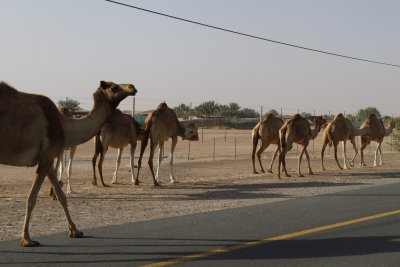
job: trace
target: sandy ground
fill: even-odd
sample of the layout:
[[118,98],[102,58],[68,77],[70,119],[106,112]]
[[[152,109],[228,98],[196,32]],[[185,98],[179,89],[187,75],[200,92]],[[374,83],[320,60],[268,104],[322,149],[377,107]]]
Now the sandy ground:
[[[311,164],[315,174],[308,175],[305,157],[302,163],[304,178],[295,177],[296,163],[296,147],[289,153],[287,162],[288,170],[294,177],[278,180],[276,174],[252,174],[251,154],[251,132],[247,130],[209,130],[200,131],[200,142],[179,141],[175,155],[174,171],[180,183],[170,185],[168,173],[168,158],[163,161],[161,172],[161,187],[153,187],[150,172],[147,166],[147,153],[142,169],[140,179],[142,183],[138,186],[132,186],[129,168],[129,149],[125,149],[118,179],[119,183],[106,188],[91,185],[92,175],[91,159],[93,152],[93,141],[79,145],[73,166],[72,181],[73,194],[68,195],[68,205],[74,221],[79,229],[83,230],[90,228],[176,216],[272,202],[301,197],[305,197],[382,184],[396,183],[400,177],[398,165],[400,154],[392,151],[386,142],[390,142],[390,138],[386,139],[383,150],[385,166],[379,167],[372,167],[375,144],[366,150],[366,161],[369,167],[359,168],[359,155],[356,160],[356,167],[346,170],[339,170],[332,156],[333,149],[326,151],[326,172],[321,171],[320,151],[322,134],[307,148],[311,156]],[[19,168],[0,165],[0,240],[18,239],[20,234],[25,212],[26,200],[32,184],[35,168]],[[30,231],[32,237],[40,235],[66,231],[65,218],[59,203],[49,198],[50,183],[45,180],[32,216]],[[106,184],[110,184],[115,166],[116,150],[111,148],[107,153],[103,170]],[[267,169],[275,146],[270,146],[263,155],[264,168]],[[348,157],[353,156],[353,150],[348,145]],[[339,148],[339,158],[342,165],[342,152]],[[135,155],[139,155],[139,144]],[[170,148],[167,144],[166,151]]]

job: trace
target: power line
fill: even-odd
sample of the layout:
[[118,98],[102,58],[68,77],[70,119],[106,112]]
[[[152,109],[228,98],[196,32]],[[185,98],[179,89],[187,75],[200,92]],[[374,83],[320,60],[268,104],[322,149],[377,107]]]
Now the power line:
[[232,30],[227,29],[203,23],[174,16],[139,7],[115,1],[109,0],[104,0],[106,1],[115,4],[135,9],[162,16],[182,21],[202,26],[214,29],[231,33],[243,36],[260,40],[274,43],[282,45],[296,48],[324,54],[350,59],[354,60],[383,65],[395,67],[400,67],[400,65],[382,62],[372,60],[364,59],[356,57],[320,50],[283,42],[261,37]]

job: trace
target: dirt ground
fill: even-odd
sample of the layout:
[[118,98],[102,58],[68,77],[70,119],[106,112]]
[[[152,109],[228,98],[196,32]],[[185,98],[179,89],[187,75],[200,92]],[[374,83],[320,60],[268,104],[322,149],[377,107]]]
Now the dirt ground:
[[[92,175],[91,159],[93,154],[93,140],[78,147],[72,169],[72,194],[68,196],[68,205],[74,221],[80,230],[103,226],[121,224],[175,216],[205,212],[329,193],[383,184],[396,183],[400,177],[399,164],[400,154],[391,150],[387,143],[391,138],[386,139],[383,148],[384,167],[372,167],[375,144],[366,149],[366,162],[368,166],[363,168],[359,167],[359,155],[356,160],[356,167],[346,170],[339,170],[333,158],[333,149],[326,149],[326,172],[322,172],[320,156],[322,133],[308,148],[314,175],[308,175],[306,159],[302,161],[303,179],[295,175],[297,163],[296,154],[296,145],[288,155],[287,166],[292,177],[278,180],[276,174],[252,174],[251,151],[251,130],[224,130],[200,129],[200,142],[179,141],[175,155],[174,172],[180,182],[176,184],[169,184],[168,159],[164,159],[161,170],[161,187],[153,187],[149,169],[147,165],[147,153],[142,167],[139,186],[132,185],[129,163],[128,147],[124,151],[117,184],[110,185],[115,166],[116,150],[111,148],[107,154],[103,169],[105,181],[110,187],[95,186],[91,185]],[[0,240],[18,239],[20,234],[25,212],[26,200],[32,184],[35,168],[19,168],[0,165]],[[41,190],[30,224],[30,233],[32,237],[59,232],[66,232],[65,218],[59,203],[49,198],[50,183],[46,181]],[[263,154],[263,168],[267,169],[275,146],[271,146]],[[353,156],[353,150],[348,143],[348,157]],[[339,151],[340,162],[343,166],[341,145]],[[139,155],[140,143],[135,153]],[[165,157],[169,149],[169,143],[166,147]],[[274,165],[275,172],[278,165]],[[257,163],[255,168],[260,169]]]

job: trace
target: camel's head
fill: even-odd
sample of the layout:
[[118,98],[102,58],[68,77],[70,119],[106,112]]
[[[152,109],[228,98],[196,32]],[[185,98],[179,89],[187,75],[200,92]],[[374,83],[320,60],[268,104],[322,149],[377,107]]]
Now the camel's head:
[[314,119],[314,123],[315,127],[319,127],[320,129],[326,124],[326,120],[321,116],[316,116]]
[[391,119],[389,122],[389,127],[390,129],[394,129],[395,127],[395,120]]
[[136,87],[132,84],[118,84],[108,81],[100,81],[100,85],[99,88],[100,90],[101,88],[104,93],[106,99],[112,106],[116,108],[120,102],[130,95],[134,96],[137,92]]
[[199,140],[197,127],[192,123],[190,123],[185,129],[185,134],[184,132],[183,140],[196,141],[198,141]]

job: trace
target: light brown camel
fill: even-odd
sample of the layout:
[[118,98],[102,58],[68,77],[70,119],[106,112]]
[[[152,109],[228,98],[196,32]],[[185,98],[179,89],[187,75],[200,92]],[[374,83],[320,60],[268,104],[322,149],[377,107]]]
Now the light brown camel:
[[[345,118],[343,114],[340,113],[327,125],[324,131],[323,136],[323,146],[322,144],[321,158],[322,168],[325,172],[324,161],[324,152],[328,143],[330,146],[334,145],[334,154],[336,162],[339,168],[343,169],[348,169],[346,158],[346,142],[348,139],[352,143],[354,151],[354,155],[350,162],[350,166],[354,167],[354,161],[358,153],[358,151],[355,140],[355,136],[362,136],[368,134],[369,130],[368,128],[361,129],[355,128],[349,119]],[[340,166],[337,156],[337,147],[340,141],[344,142],[343,143],[343,152],[344,164],[343,168]]]
[[38,242],[30,239],[29,232],[29,224],[32,211],[35,205],[38,193],[45,177],[49,178],[58,200],[61,204],[65,214],[69,231],[69,236],[75,238],[84,236],[82,232],[78,230],[71,218],[67,205],[66,197],[58,183],[56,173],[53,166],[54,158],[60,155],[66,147],[75,146],[88,140],[100,131],[102,125],[111,118],[117,105],[129,95],[133,95],[137,92],[133,85],[127,84],[118,85],[111,82],[100,82],[100,86],[93,95],[95,102],[94,109],[86,116],[80,119],[69,118],[61,114],[53,102],[48,98],[44,96],[19,92],[2,81],[0,87],[0,125],[4,125],[0,129],[0,164],[15,166],[28,166],[32,167],[37,165],[36,176],[27,201],[26,213],[21,235],[21,246],[39,246]]
[[[73,193],[72,192],[72,190],[70,181],[72,170],[72,163],[76,150],[77,146],[72,146],[74,147],[67,148],[66,147],[65,152],[69,150],[69,157],[67,166],[66,170],[67,180],[67,194]],[[58,180],[62,185],[63,171],[64,169],[65,171],[64,153],[62,153],[57,157],[56,166],[55,168],[58,172]],[[68,108],[64,107],[62,107],[58,110],[64,115],[69,117],[73,117],[72,113],[70,112]],[[54,192],[52,188],[50,194],[51,195],[55,198]]]
[[95,153],[92,160],[93,172],[93,179],[92,184],[97,186],[96,171],[95,165],[98,156],[100,153],[100,159],[98,165],[102,185],[105,186],[102,173],[102,167],[105,155],[109,147],[116,148],[118,149],[118,157],[116,163],[116,167],[112,181],[113,185],[117,183],[118,170],[121,162],[121,157],[124,147],[130,144],[130,165],[132,178],[132,182],[134,182],[134,155],[137,143],[137,140],[141,140],[141,129],[139,124],[130,115],[124,114],[119,110],[117,109],[111,122],[104,125],[102,128],[100,133],[95,136]]
[[302,159],[303,154],[305,153],[308,163],[309,170],[309,174],[313,174],[310,163],[310,159],[307,151],[307,147],[310,140],[315,139],[318,134],[320,130],[322,125],[325,124],[325,120],[320,116],[314,117],[314,128],[315,129],[311,130],[310,125],[307,119],[303,117],[299,114],[295,114],[291,119],[284,123],[283,127],[279,130],[280,144],[280,149],[281,153],[279,157],[278,176],[280,179],[281,167],[282,164],[286,176],[290,177],[287,172],[286,167],[285,157],[287,152],[292,148],[292,144],[295,143],[299,144],[303,146],[303,148],[298,159],[298,164],[297,175],[300,177],[304,177],[301,173],[300,167]]
[[268,172],[272,174],[272,169],[273,163],[279,150],[279,130],[282,126],[284,124],[283,120],[277,117],[273,113],[269,113],[252,129],[252,136],[253,148],[252,153],[253,173],[256,174],[258,173],[255,168],[255,155],[257,146],[260,139],[262,144],[257,152],[257,157],[263,173],[265,172],[263,166],[261,162],[261,155],[264,150],[271,144],[277,145],[277,147],[274,154],[269,167]]
[[[182,137],[183,140],[198,141],[198,134],[197,127],[192,123],[185,127],[180,123],[174,111],[168,107],[166,103],[161,103],[154,111],[148,114],[145,120],[143,134],[141,142],[141,150],[138,162],[138,168],[135,185],[139,185],[139,173],[141,166],[141,161],[149,139],[150,139],[150,154],[148,162],[152,176],[154,185],[159,187],[160,173],[160,164],[161,164],[164,146],[164,142],[171,138],[172,140],[169,165],[170,179],[172,183],[176,182],[176,179],[173,173],[173,154],[178,140],[178,136]],[[153,163],[154,151],[158,144],[159,146],[159,152],[157,174],[154,176]]]
[[[390,119],[389,123],[389,127],[385,128],[383,121],[376,116],[375,114],[371,114],[362,124],[360,128],[369,128],[369,134],[361,137],[361,159],[360,166],[366,166],[364,159],[364,154],[363,152],[367,145],[369,145],[371,141],[377,141],[377,146],[375,152],[374,158],[374,162],[373,166],[379,166],[383,165],[381,146],[385,136],[389,136],[392,132],[395,126],[395,121]],[[379,165],[377,162],[377,158],[378,152],[380,158]]]

